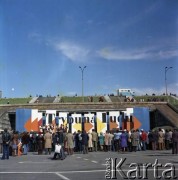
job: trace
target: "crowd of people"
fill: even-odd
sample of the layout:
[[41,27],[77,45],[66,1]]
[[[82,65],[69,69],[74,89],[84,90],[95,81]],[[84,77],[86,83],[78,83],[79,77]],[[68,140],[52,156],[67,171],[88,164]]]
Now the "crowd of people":
[[52,150],[55,153],[52,159],[56,159],[57,155],[61,160],[65,159],[66,155],[71,155],[75,152],[86,154],[93,151],[102,151],[106,152],[110,151],[123,153],[124,152],[131,152],[151,150],[168,150],[172,149],[172,154],[178,154],[178,129],[170,130],[164,130],[160,128],[159,130],[154,130],[147,132],[142,129],[140,131],[139,129],[130,131],[125,130],[108,131],[104,133],[97,133],[93,128],[92,132],[86,132],[85,130],[72,133],[72,132],[62,125],[59,127],[55,127],[51,125],[41,127],[40,132],[25,132],[21,133],[17,132],[9,132],[6,128],[0,135],[0,153],[4,153],[3,154],[1,159],[9,159],[9,155],[16,156],[27,155],[29,151],[32,152],[36,152],[40,155],[41,154],[51,154]]

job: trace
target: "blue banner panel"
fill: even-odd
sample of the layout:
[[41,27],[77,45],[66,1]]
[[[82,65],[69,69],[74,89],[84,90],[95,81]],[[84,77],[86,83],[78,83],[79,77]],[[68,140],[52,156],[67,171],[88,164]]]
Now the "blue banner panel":
[[31,109],[16,109],[16,131],[22,132],[26,131],[25,127],[24,127],[28,120],[30,120],[31,116]]
[[149,108],[145,107],[135,107],[133,112],[133,116],[135,117],[140,121],[141,125],[139,129],[144,129],[142,130],[149,131],[150,129],[150,117]]

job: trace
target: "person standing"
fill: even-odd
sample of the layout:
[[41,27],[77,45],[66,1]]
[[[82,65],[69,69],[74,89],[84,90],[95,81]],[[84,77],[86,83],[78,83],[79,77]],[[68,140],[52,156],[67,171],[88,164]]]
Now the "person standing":
[[82,153],[82,135],[81,137],[82,134],[80,130],[78,132],[78,144],[79,152]]
[[113,138],[114,136],[111,132],[110,130],[109,134],[108,143],[108,148],[110,152],[112,150],[113,140],[114,142]]
[[127,146],[128,137],[126,131],[122,131],[122,133],[120,137],[120,141],[122,150],[122,152],[125,152],[128,145]]
[[48,153],[51,154],[52,142],[52,134],[47,130],[44,136],[45,146],[45,153],[47,156]]
[[17,132],[14,132],[13,136],[12,137],[12,154],[13,156],[17,156],[17,150],[18,140],[19,136]]
[[172,150],[172,136],[173,132],[170,128],[169,132],[171,140],[170,143],[170,147]]
[[127,135],[128,137],[127,141],[128,149],[129,152],[132,152],[132,144],[131,135],[131,131],[127,131]]
[[74,150],[77,152],[79,152],[79,130],[78,130],[74,138],[75,140],[76,145],[75,146],[76,149]]
[[27,155],[28,151],[28,146],[30,137],[29,136],[28,132],[24,132],[22,136],[22,140],[21,138],[22,142],[23,152],[24,155]]
[[42,155],[43,154],[44,144],[44,139],[43,134],[40,133],[40,134],[36,136],[37,147],[38,155]]
[[108,148],[109,142],[109,134],[107,130],[104,137],[105,144],[105,148],[104,149],[106,152],[110,149]]
[[93,147],[93,151],[97,152],[98,139],[98,135],[94,129],[93,128],[91,135],[92,133],[92,139]]
[[164,134],[162,130],[160,129],[162,128],[159,128],[158,137],[158,148],[159,150],[163,150],[164,142]]
[[84,154],[88,154],[88,143],[89,137],[85,130],[84,129],[81,135],[82,139],[83,155]]
[[140,151],[141,151],[141,134],[139,129],[137,129],[136,132],[138,136],[138,143],[137,150]]
[[73,154],[74,142],[74,138],[72,133],[70,132],[72,131],[68,131],[67,136],[66,134],[67,146],[68,155],[72,155]]
[[90,132],[88,134],[89,139],[88,142],[88,146],[89,152],[92,152],[92,146],[93,148],[92,140],[92,136]]
[[1,159],[4,160],[5,158],[9,159],[9,146],[11,138],[11,137],[9,133],[5,127],[4,132],[2,135],[3,147],[3,154]]
[[172,134],[172,144],[173,142],[172,147],[172,154],[178,154],[178,129],[174,129],[174,132]]
[[120,147],[120,138],[121,132],[119,132],[118,128],[114,134],[114,141],[115,151],[118,151],[119,153]]
[[165,146],[166,150],[169,150],[170,148],[170,143],[172,138],[171,134],[170,134],[168,129],[166,129],[165,136]]
[[2,134],[2,132],[0,132],[0,153],[2,153],[2,148],[3,150],[2,146],[3,147]]
[[150,147],[151,150],[156,150],[157,146],[157,134],[153,129],[151,132],[151,129],[148,135],[149,140],[150,144],[151,149]]
[[138,133],[134,130],[133,131],[131,134],[131,138],[133,150],[134,151],[136,152],[138,148],[139,142],[139,138],[140,138]]
[[103,132],[100,132],[100,134],[98,138],[99,139],[99,143],[100,151],[103,151],[104,149],[104,137]]
[[141,132],[141,136],[140,136],[143,150],[144,152],[146,149],[147,135],[147,134],[142,128]]

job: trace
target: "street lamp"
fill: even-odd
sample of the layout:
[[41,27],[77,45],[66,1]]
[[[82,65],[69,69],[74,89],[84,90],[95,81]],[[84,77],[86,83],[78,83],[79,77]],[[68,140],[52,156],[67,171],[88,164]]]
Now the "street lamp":
[[174,68],[172,67],[165,67],[165,81],[166,93],[166,97],[167,95],[167,76],[166,75],[168,70]]
[[80,70],[81,68],[82,76],[82,98],[84,103],[84,99],[83,86],[83,78],[84,68],[85,70],[86,66],[83,67],[79,66]]

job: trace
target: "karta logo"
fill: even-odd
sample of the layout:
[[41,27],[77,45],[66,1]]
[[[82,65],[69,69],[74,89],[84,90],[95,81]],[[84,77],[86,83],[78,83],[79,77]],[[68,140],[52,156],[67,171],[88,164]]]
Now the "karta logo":
[[[119,162],[117,158],[107,158],[106,161],[106,167],[105,178],[108,179],[121,179],[119,178],[126,179],[148,179],[148,171],[151,170],[153,171],[153,175],[155,179],[177,179],[177,177],[175,174],[176,170],[174,165],[171,163],[167,163],[163,165],[160,162],[159,164],[157,158],[154,163],[149,163],[141,164],[141,165],[137,163],[130,163],[128,167],[125,166],[129,164],[123,164],[126,162],[126,158],[122,159],[121,157]],[[123,169],[124,166],[127,169]],[[163,168],[164,169],[159,169],[159,168]],[[118,178],[116,177],[119,176]]]

